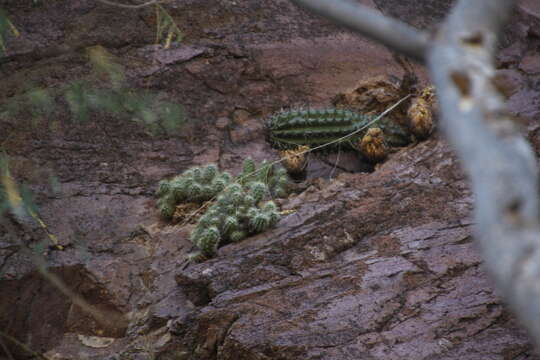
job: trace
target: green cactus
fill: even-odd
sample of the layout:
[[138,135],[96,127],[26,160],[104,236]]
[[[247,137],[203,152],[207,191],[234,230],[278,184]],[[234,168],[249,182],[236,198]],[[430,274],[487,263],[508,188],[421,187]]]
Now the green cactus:
[[230,241],[233,242],[237,242],[242,240],[247,237],[247,233],[246,232],[241,230],[236,230],[238,231],[233,231],[230,235]]
[[212,226],[201,232],[201,236],[197,240],[197,245],[201,250],[202,254],[208,257],[212,256],[216,251],[219,243],[220,237],[220,232],[216,226]]
[[256,203],[260,202],[263,199],[268,188],[267,187],[264,183],[260,182],[254,182],[250,184],[249,189],[249,195],[251,195],[254,199]]
[[[198,247],[206,259],[213,256],[220,242],[237,242],[251,234],[260,233],[277,224],[280,218],[280,214],[276,205],[271,201],[260,204],[268,190],[267,185],[261,182],[253,182],[244,187],[234,182],[218,195],[216,201],[200,219],[190,237],[192,242]],[[216,229],[219,237],[216,243]],[[207,229],[212,229],[210,233]]]
[[167,193],[158,200],[158,207],[163,217],[168,218],[172,217],[174,213],[176,206],[176,202],[174,197],[172,193]]
[[261,162],[258,168],[255,163],[251,158],[247,158],[244,162],[243,166],[243,170],[238,177],[238,182],[250,189],[251,184],[258,182],[262,183],[267,186],[270,194],[274,197],[284,198],[288,195],[289,179],[287,172],[283,167],[270,164],[265,160]]
[[213,256],[221,242],[237,242],[252,234],[262,232],[278,223],[280,219],[280,214],[276,205],[271,200],[263,204],[264,199],[273,196],[287,196],[288,178],[285,169],[275,167],[264,160],[258,167],[252,158],[245,159],[242,173],[235,179],[227,172],[220,173],[215,165],[191,168],[182,174],[171,179],[160,181],[157,191],[159,198],[157,203],[162,216],[170,219],[174,214],[177,204],[181,202],[201,202],[215,199],[215,201],[200,218],[195,228],[190,235],[190,239],[199,249],[198,253],[192,254],[191,259],[202,260]]
[[268,216],[262,212],[258,211],[257,212],[250,220],[249,226],[251,231],[256,232],[260,232],[262,231],[269,226],[270,220]]
[[170,180],[163,180],[159,182],[157,193],[159,197],[158,203],[158,207],[163,217],[170,219],[173,215],[177,204],[183,202],[197,202],[201,203],[209,200],[213,198],[224,190],[232,180],[232,176],[226,172],[220,173],[216,165],[211,164],[204,167],[198,167],[192,168],[179,175]]
[[[268,140],[274,148],[285,150],[294,149],[302,145],[313,147],[329,143],[363,128],[375,118],[343,109],[330,108],[326,109],[295,110],[280,112],[271,117],[266,124],[268,132],[267,136]],[[375,127],[383,129],[386,142],[392,147],[405,146],[411,142],[410,132],[404,127],[394,121],[384,117],[358,133],[330,145],[324,149],[339,149],[359,150],[357,143],[365,134],[369,128]]]

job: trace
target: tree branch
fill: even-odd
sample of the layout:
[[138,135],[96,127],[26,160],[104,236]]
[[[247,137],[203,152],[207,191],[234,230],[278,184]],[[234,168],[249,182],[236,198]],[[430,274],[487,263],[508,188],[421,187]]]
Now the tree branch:
[[493,59],[497,43],[497,34],[511,11],[512,0],[485,0],[461,1],[457,4],[429,51],[428,62],[434,82],[438,89],[444,129],[470,176],[476,200],[475,213],[477,222],[476,237],[480,244],[485,264],[493,276],[503,296],[530,332],[537,346],[540,345],[540,244],[540,234],[538,192],[538,174],[534,152],[519,133],[517,127],[506,112],[504,97],[494,84],[495,69]]
[[333,20],[337,23],[361,34],[371,38],[416,60],[421,62],[425,60],[425,55],[428,44],[428,35],[400,21],[387,17],[372,9],[349,0],[332,1],[324,0],[291,0],[296,4],[314,12],[315,13]]
[[429,43],[425,35],[406,27],[401,31],[403,24],[389,19],[382,19],[360,6],[343,0],[291,0],[369,37],[378,40],[396,50],[426,61],[437,89],[442,112],[442,124],[446,134],[461,160],[470,177],[476,200],[475,214],[477,226],[475,230],[487,268],[494,278],[502,295],[528,330],[536,346],[540,348],[540,215],[538,196],[538,173],[534,152],[522,136],[506,111],[504,97],[495,85],[495,67],[493,63],[498,34],[511,12],[513,0],[459,0],[437,35]]

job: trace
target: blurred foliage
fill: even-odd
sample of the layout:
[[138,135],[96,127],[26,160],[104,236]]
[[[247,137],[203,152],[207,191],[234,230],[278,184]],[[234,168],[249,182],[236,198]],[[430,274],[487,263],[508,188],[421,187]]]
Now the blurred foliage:
[[70,82],[58,89],[50,89],[34,87],[20,95],[11,98],[9,102],[0,108],[0,119],[12,119],[23,114],[29,113],[35,121],[49,117],[53,114],[56,105],[65,103],[69,109],[75,121],[87,121],[92,113],[109,114],[119,118],[128,118],[143,125],[151,134],[172,133],[186,122],[186,115],[182,105],[165,100],[159,95],[150,91],[129,89],[126,85],[125,73],[121,65],[115,61],[113,56],[100,46],[94,46],[87,49],[88,58],[92,66],[93,73],[90,78]]
[[19,187],[14,180],[9,171],[7,156],[0,156],[0,216],[7,211],[11,211],[17,218],[22,219],[27,218],[34,205],[33,199],[31,197],[30,192],[23,188],[19,189]]
[[57,237],[51,233],[46,225],[39,215],[39,211],[32,194],[29,188],[23,185],[19,185],[11,175],[9,168],[8,157],[5,155],[0,155],[0,218],[9,212],[21,223],[25,223],[29,221],[35,222],[47,235],[48,241],[39,242],[32,245],[32,249],[41,254],[49,245],[53,245],[59,247]]
[[[66,104],[72,115],[72,119],[79,121],[87,121],[92,113],[109,114],[119,118],[127,118],[145,126],[146,130],[153,135],[161,133],[170,134],[186,123],[186,115],[182,105],[166,100],[161,96],[151,91],[128,89],[124,69],[104,47],[97,45],[87,49],[87,56],[92,66],[94,79],[81,79],[66,84],[60,88],[52,89],[28,86],[24,93],[13,97],[5,104],[0,104],[0,119],[13,119],[21,115],[31,116],[34,123],[40,120],[53,117],[55,108],[60,104]],[[182,41],[183,35],[181,31],[167,11],[160,4],[155,4],[156,28],[156,43],[162,43],[165,48],[169,48],[173,41]],[[0,7],[0,57],[5,51],[5,38],[9,35],[19,36],[19,32],[8,18],[6,12]],[[52,120],[51,128],[58,126],[58,121]]]
[[20,35],[17,29],[9,19],[5,11],[0,7],[0,56],[4,54],[6,50],[5,44],[5,40],[8,36],[12,35],[16,37]]

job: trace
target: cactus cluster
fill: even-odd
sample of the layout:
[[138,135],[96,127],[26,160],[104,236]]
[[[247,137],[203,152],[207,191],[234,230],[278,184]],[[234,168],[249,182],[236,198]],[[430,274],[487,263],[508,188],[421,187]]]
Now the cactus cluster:
[[169,180],[164,180],[159,183],[157,194],[159,196],[158,207],[163,217],[172,218],[178,203],[215,201],[200,218],[190,237],[192,242],[201,250],[195,259],[212,258],[221,242],[237,242],[252,234],[262,232],[276,224],[280,218],[280,214],[276,205],[273,201],[262,202],[269,197],[285,197],[288,192],[288,179],[286,170],[281,167],[275,167],[266,161],[261,162],[259,166],[250,157],[244,161],[242,172],[235,179],[228,172],[219,172],[215,165],[193,168]]
[[215,197],[227,187],[232,182],[232,176],[226,172],[220,173],[216,165],[211,164],[204,167],[195,167],[186,171],[181,175],[175,177],[170,180],[164,180],[160,181],[157,192],[159,198],[158,203],[158,207],[163,217],[168,218],[172,217],[176,208],[176,205],[182,202],[202,202],[207,201]]
[[289,179],[286,170],[282,167],[276,167],[265,160],[262,161],[258,167],[251,158],[247,158],[243,164],[243,169],[238,178],[238,182],[244,186],[254,182],[261,182],[267,185],[269,193],[273,196],[282,198],[287,196]]
[[237,242],[252,234],[262,232],[276,224],[281,218],[276,204],[272,201],[262,202],[268,189],[263,182],[252,181],[245,187],[237,183],[231,184],[218,196],[216,201],[201,218],[191,234],[191,240],[200,250],[202,255],[207,258],[214,256],[220,242]]

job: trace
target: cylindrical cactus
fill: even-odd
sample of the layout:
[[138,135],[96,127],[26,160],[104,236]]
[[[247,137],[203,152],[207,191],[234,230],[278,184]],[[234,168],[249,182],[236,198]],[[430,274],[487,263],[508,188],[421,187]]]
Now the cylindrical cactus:
[[251,231],[256,232],[261,232],[268,228],[270,224],[270,219],[268,215],[264,213],[260,212],[252,218],[250,220],[249,224]]
[[169,181],[165,180],[163,180],[158,183],[158,187],[157,194],[158,196],[162,196],[169,192],[170,192],[171,188]]
[[231,242],[237,242],[243,240],[246,236],[247,238],[247,233],[244,231],[240,230],[236,230],[231,233],[229,237]]
[[245,195],[239,192],[235,192],[230,195],[230,199],[233,205],[234,204],[236,206],[240,206],[244,201],[244,199]]
[[243,205],[247,207],[249,207],[254,206],[256,202],[254,197],[252,195],[248,194],[244,196],[243,201]]
[[220,232],[216,226],[212,226],[207,229],[202,234],[198,244],[203,254],[207,256],[213,256],[217,250],[220,238]]
[[243,174],[245,175],[249,175],[254,172],[256,171],[256,166],[254,160],[250,157],[249,157],[244,161],[243,166]]
[[193,171],[193,178],[195,181],[195,182],[199,183],[204,181],[203,178],[203,172],[201,168],[194,168]]
[[209,200],[213,198],[215,194],[213,187],[210,185],[204,185],[202,188],[201,197],[200,195],[200,200],[205,201]]
[[228,184],[228,182],[224,179],[221,177],[217,178],[215,178],[212,184],[212,189],[215,194],[218,194],[224,190]]
[[209,182],[211,182],[217,174],[218,173],[218,169],[216,165],[212,164],[208,165],[207,165],[205,169],[203,171],[203,177],[204,181]]
[[347,149],[362,152],[357,145],[359,141],[363,137],[370,127],[377,127],[383,130],[386,142],[393,147],[405,146],[412,141],[410,130],[390,118],[383,117],[374,124],[368,125],[373,121],[373,117],[360,114],[348,110],[331,108],[318,110],[313,109],[307,110],[297,110],[287,111],[275,114],[267,121],[266,125],[268,132],[268,140],[274,148],[281,150],[292,150],[304,145],[312,148],[328,144],[321,150],[330,150]]
[[190,198],[197,201],[198,200],[199,200],[202,194],[203,190],[202,185],[201,185],[198,183],[193,183],[191,187],[188,190],[188,194]]
[[223,222],[223,232],[226,234],[230,233],[235,230],[239,227],[239,224],[237,218],[234,216],[226,216]]
[[256,203],[262,200],[264,197],[267,190],[267,186],[264,183],[260,182],[255,182],[251,184],[249,194],[254,198]]
[[237,192],[243,192],[243,189],[241,185],[237,183],[233,183],[232,185],[231,183],[227,189],[230,193]]

